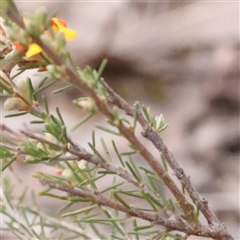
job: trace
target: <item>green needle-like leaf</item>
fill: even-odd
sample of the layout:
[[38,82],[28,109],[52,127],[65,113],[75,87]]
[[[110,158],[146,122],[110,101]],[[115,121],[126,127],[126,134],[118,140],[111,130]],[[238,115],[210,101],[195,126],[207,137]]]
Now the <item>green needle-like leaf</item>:
[[79,214],[86,212],[89,212],[89,210],[92,210],[97,207],[97,204],[95,204],[84,208],[82,208],[78,210],[73,211],[68,213],[62,214],[62,217],[67,217]]

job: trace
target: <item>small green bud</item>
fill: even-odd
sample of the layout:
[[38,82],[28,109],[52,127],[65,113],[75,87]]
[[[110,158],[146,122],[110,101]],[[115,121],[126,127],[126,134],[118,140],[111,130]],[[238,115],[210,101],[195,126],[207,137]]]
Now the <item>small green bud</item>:
[[16,24],[11,22],[12,23],[7,23],[10,25],[8,26],[6,31],[9,38],[10,39],[14,42],[16,41],[25,48],[28,47],[28,46],[30,43],[31,42],[28,35],[25,30],[21,28],[17,25]]
[[46,68],[51,78],[52,77],[53,79],[60,80],[66,77],[65,68],[65,66],[59,66],[51,64],[50,64],[46,66]]
[[63,170],[63,171],[61,175],[69,181],[72,182],[76,181],[74,174],[70,169],[67,169]]
[[46,30],[47,20],[48,17],[47,16],[46,11],[44,7],[42,7],[37,10],[35,14],[24,19],[24,22],[26,30],[31,36],[35,37],[39,36]]
[[98,110],[97,106],[94,101],[90,98],[86,97],[82,98],[80,98],[76,100],[73,100],[73,103],[77,105],[79,107],[85,111],[93,112],[93,113],[97,111]]
[[78,163],[78,167],[82,170],[85,170],[87,167],[87,161],[82,160]]

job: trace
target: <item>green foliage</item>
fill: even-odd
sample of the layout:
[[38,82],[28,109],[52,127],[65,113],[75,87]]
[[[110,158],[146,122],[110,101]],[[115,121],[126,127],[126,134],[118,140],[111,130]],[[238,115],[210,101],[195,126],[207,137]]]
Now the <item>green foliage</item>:
[[[12,234],[18,239],[152,239],[186,239],[190,235],[199,235],[204,227],[199,221],[200,211],[206,215],[203,205],[183,172],[179,175],[180,169],[158,134],[168,128],[161,113],[159,116],[151,116],[149,107],[141,106],[138,101],[132,106],[127,103],[106,84],[101,76],[107,63],[105,58],[97,71],[88,66],[82,70],[75,65],[70,55],[65,48],[65,36],[68,31],[72,32],[59,22],[60,26],[57,32],[51,25],[52,16],[41,10],[27,17],[27,21],[24,25],[13,1],[8,1],[10,5],[5,14],[8,18],[5,23],[10,35],[9,39],[11,47],[1,61],[2,66],[0,82],[0,95],[5,98],[4,106],[6,110],[16,111],[4,117],[17,117],[24,114],[33,115],[36,119],[30,124],[38,124],[40,130],[38,134],[27,131],[16,132],[2,124],[0,155],[3,162],[2,172],[11,168],[24,155],[25,159],[23,164],[46,164],[57,173],[38,171],[33,175],[45,188],[38,195],[54,199],[54,201],[62,204],[55,214],[48,214],[39,208],[36,202],[34,191],[32,195],[32,205],[26,204],[27,189],[18,198],[14,193],[14,189],[6,175],[3,179],[1,199],[2,206],[0,210],[5,219],[1,230]],[[43,91],[53,85],[57,87],[52,94],[56,94],[74,87],[85,95],[72,101],[77,110],[85,111],[86,115],[76,125],[73,130],[83,125],[98,112],[102,112],[107,118],[107,124],[92,126],[92,139],[88,144],[90,151],[86,149],[72,139],[60,110],[61,106],[60,100],[55,113],[51,113],[48,106],[48,100]],[[19,75],[26,70],[36,68],[43,73],[38,74],[42,79],[35,88],[30,78],[18,80]],[[12,41],[17,40],[26,52],[32,43],[37,44],[39,52],[33,55],[34,60],[25,56],[23,50],[14,49]],[[157,150],[156,156],[150,152],[137,135],[138,125],[142,126],[142,135],[150,140]],[[182,184],[181,191],[168,173],[170,166]],[[211,229],[205,231],[203,236],[210,237],[215,236],[216,232]],[[58,88],[57,83],[63,80],[67,81],[66,86]],[[95,128],[102,130],[103,135],[95,137]],[[127,148],[122,149],[118,140],[125,140]],[[18,72],[12,76],[11,71],[16,65]],[[106,135],[107,133],[111,141],[108,145]],[[186,195],[186,189],[192,201]],[[101,231],[102,226],[108,231]]]

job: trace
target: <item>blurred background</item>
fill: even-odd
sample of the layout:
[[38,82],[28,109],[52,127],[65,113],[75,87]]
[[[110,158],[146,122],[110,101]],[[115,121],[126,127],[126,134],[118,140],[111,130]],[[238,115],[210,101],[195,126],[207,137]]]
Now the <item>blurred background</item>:
[[[191,177],[197,189],[209,202],[210,207],[225,224],[236,239],[240,239],[239,232],[240,219],[239,212],[239,85],[239,3],[235,2],[204,1],[184,2],[169,1],[159,2],[130,2],[122,1],[112,2],[108,1],[98,2],[52,1],[22,1],[16,3],[23,14],[32,13],[40,6],[45,6],[49,12],[57,13],[57,17],[66,21],[69,28],[76,30],[77,38],[68,43],[68,47],[76,63],[83,69],[87,64],[96,69],[104,58],[108,58],[108,65],[103,75],[105,79],[114,90],[131,103],[138,101],[146,106],[150,106],[153,114],[158,115],[162,113],[169,126],[161,135],[164,141],[179,163]],[[82,96],[77,91],[71,90],[52,97],[50,103],[52,110],[59,104],[68,125],[74,126],[83,115],[71,103],[72,99]],[[91,138],[90,133],[93,122],[105,123],[104,116],[98,115],[84,127],[73,133],[74,137],[84,146],[86,140]],[[18,119],[3,119],[3,123],[7,123],[9,127],[20,128],[30,118],[25,116]],[[30,176],[21,180],[25,181],[31,178],[32,168],[18,163],[18,171],[24,171]]]

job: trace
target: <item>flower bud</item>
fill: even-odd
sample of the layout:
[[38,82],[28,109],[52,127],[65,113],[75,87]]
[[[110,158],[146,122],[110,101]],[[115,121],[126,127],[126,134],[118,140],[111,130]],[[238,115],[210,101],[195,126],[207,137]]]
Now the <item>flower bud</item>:
[[16,41],[24,48],[28,46],[30,42],[31,39],[28,36],[28,35],[25,30],[21,28],[17,25],[14,23],[9,24],[9,25],[7,29],[7,34],[9,38],[10,39],[14,42]]
[[47,16],[45,8],[39,8],[34,15],[31,16],[27,18],[24,18],[24,20],[25,28],[30,35],[35,37],[38,36],[39,36],[46,30],[47,20],[48,17]]
[[85,170],[87,167],[87,161],[82,160],[78,163],[78,167],[82,170]]
[[20,93],[21,95],[26,101],[30,102],[31,100],[30,92],[28,84],[26,79],[18,79],[15,83],[18,88],[19,95]]
[[64,78],[66,74],[65,71],[65,66],[59,66],[51,64],[50,64],[46,66],[46,68],[51,78],[52,77],[53,79],[60,80]]
[[17,110],[22,111],[27,110],[28,106],[22,99],[16,97],[12,97],[10,98],[9,98],[5,101],[3,105],[4,109],[9,111],[12,110]]
[[73,100],[74,105],[75,104],[82,109],[86,111],[92,112],[96,112],[98,108],[97,107],[97,106],[94,101],[90,98],[86,97],[87,98],[80,98],[76,100]]
[[62,176],[67,179],[67,180],[71,182],[75,182],[76,180],[73,172],[69,169],[64,169],[62,172]]

